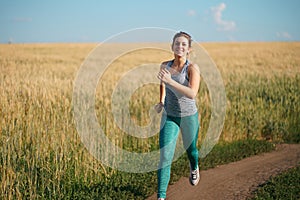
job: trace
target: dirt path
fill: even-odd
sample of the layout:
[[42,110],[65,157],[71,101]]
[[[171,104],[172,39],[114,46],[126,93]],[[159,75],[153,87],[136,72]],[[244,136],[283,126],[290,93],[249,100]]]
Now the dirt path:
[[[290,145],[284,144],[277,146],[275,151],[247,158],[240,161],[224,165],[211,169],[205,171],[201,171],[201,179],[199,183],[196,187],[192,187],[189,183],[188,178],[186,177],[181,178],[178,182],[168,187],[167,200],[223,200],[230,200],[232,199],[237,200],[246,199],[251,197],[251,192],[255,190],[258,186],[268,180],[272,176],[276,175],[283,171],[300,164],[300,144],[292,144]],[[151,200],[157,199],[155,194],[148,199]]]

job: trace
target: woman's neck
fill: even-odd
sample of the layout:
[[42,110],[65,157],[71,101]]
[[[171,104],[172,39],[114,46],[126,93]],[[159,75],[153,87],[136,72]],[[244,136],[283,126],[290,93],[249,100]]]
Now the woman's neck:
[[184,57],[175,56],[175,58],[173,64],[175,66],[181,68],[185,65],[187,59],[188,58]]
[[182,69],[183,69],[187,59],[188,58],[184,57],[175,56],[174,60],[171,67],[173,71],[173,73],[181,73]]

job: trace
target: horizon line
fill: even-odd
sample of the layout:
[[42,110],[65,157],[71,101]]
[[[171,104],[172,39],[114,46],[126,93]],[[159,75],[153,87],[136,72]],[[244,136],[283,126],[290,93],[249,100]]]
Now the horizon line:
[[[77,41],[71,42],[73,41],[65,42],[54,41],[50,42],[49,41],[37,42],[12,42],[8,41],[10,42],[0,42],[1,45],[5,44],[9,45],[18,44],[128,44],[147,43],[172,43],[169,41],[149,41],[125,42],[121,41],[115,42],[111,42],[99,41],[101,42],[93,41]],[[225,40],[227,41],[215,40],[217,41],[210,40],[204,41],[206,40],[202,41],[193,41],[193,43],[261,43],[259,42],[266,43],[273,43],[271,42],[278,43],[283,42],[285,43],[300,42],[300,40],[239,40],[234,41]]]

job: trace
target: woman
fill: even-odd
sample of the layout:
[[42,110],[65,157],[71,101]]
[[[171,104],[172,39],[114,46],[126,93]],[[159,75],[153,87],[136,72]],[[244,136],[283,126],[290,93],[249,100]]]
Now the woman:
[[161,122],[161,127],[159,139],[160,151],[160,164],[158,172],[158,199],[162,200],[166,198],[166,193],[170,178],[171,165],[175,150],[176,142],[178,135],[180,129],[181,131],[185,150],[186,149],[190,164],[190,175],[189,180],[192,185],[197,185],[200,179],[198,163],[198,151],[196,146],[198,135],[199,126],[198,115],[198,110],[196,106],[195,99],[199,90],[200,78],[199,67],[195,64],[191,63],[187,58],[191,49],[192,40],[190,35],[184,32],[179,32],[174,35],[172,45],[172,50],[174,53],[174,59],[169,61],[163,62],[157,77],[161,80],[160,91],[160,102],[155,107],[156,111],[160,113],[164,107],[164,111]]

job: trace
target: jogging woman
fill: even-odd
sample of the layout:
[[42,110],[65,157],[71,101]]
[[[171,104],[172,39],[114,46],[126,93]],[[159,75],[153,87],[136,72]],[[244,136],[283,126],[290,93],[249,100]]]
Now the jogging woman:
[[180,130],[182,134],[183,144],[189,158],[190,170],[190,175],[189,180],[192,185],[197,185],[200,179],[198,163],[198,156],[197,143],[199,127],[198,112],[195,100],[198,93],[200,81],[200,76],[199,67],[188,60],[188,56],[191,49],[192,40],[190,35],[184,32],[179,32],[174,35],[172,43],[172,50],[174,53],[174,59],[162,63],[161,68],[157,76],[161,80],[160,91],[160,102],[155,107],[156,111],[159,112],[163,111],[161,123],[161,128],[159,137],[160,153],[160,163],[158,173],[158,191],[157,196],[159,200],[164,200],[166,197],[166,193],[170,178],[171,166],[175,150],[177,138]]

